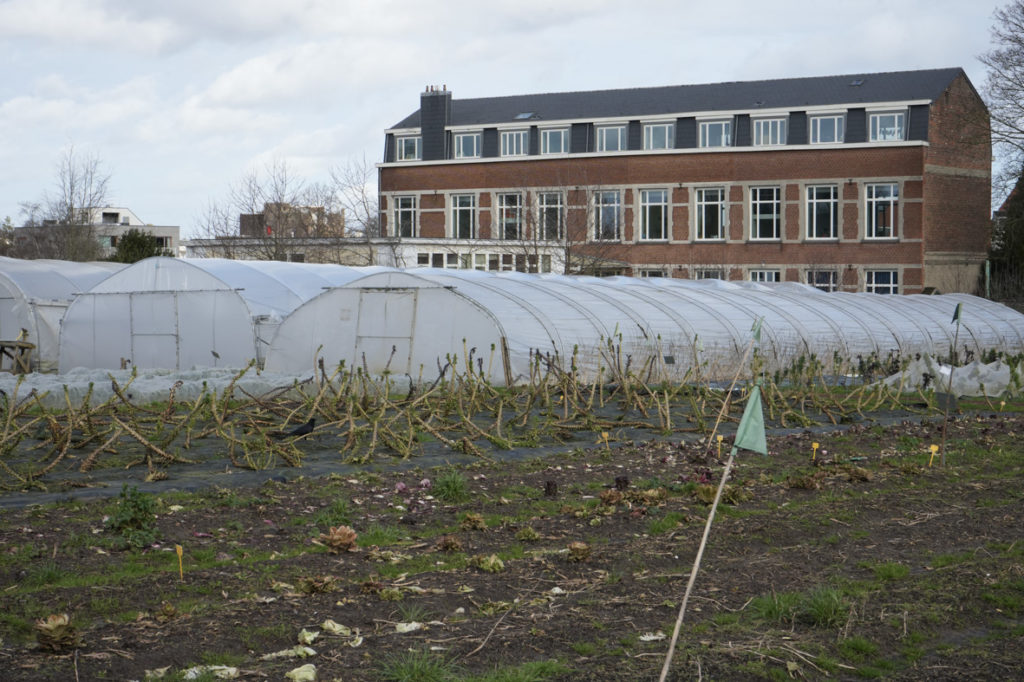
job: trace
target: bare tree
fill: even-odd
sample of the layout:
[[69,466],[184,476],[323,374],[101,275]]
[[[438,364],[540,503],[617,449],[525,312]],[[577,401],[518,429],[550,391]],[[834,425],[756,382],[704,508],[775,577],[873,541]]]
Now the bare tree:
[[994,12],[991,39],[994,48],[978,58],[987,68],[985,91],[990,116],[992,141],[997,151],[1002,154],[1004,161],[996,178],[997,184],[1004,189],[1009,189],[1020,175],[1020,169],[1024,167],[1024,0],[1014,0],[1004,7],[998,9]]
[[83,261],[99,259],[102,249],[96,238],[91,209],[107,205],[110,175],[105,172],[99,158],[92,154],[78,154],[73,145],[67,148],[59,159],[53,190],[43,193],[39,200],[23,202],[21,208],[24,218],[23,227],[16,232],[15,252],[21,258],[48,258]]
[[351,236],[361,236],[366,239],[372,239],[380,236],[380,225],[376,170],[374,166],[363,157],[362,159],[350,159],[343,164],[330,168],[330,190],[334,195],[339,206],[345,211],[348,221],[348,231]]
[[313,260],[323,262],[352,262],[353,240],[346,238],[346,212],[332,185],[307,181],[294,174],[285,160],[274,160],[260,170],[252,169],[229,189],[226,200],[219,202],[211,201],[200,219],[200,243],[206,247],[207,254],[231,258],[263,260]]

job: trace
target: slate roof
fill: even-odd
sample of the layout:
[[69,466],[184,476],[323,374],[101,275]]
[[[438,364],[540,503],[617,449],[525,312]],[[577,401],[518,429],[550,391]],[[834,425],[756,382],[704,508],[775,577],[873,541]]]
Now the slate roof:
[[[521,95],[470,99],[452,99],[450,126],[466,126],[515,122],[521,113],[534,113],[530,121],[640,117],[647,118],[670,114],[720,111],[848,105],[919,100],[934,101],[964,69],[956,67],[940,69],[705,84]],[[392,126],[395,128],[415,128],[420,126],[419,109]]]

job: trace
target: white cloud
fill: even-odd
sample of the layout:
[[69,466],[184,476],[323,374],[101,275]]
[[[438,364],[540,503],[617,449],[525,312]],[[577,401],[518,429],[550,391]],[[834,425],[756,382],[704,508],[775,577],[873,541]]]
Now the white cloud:
[[111,13],[104,4],[85,0],[7,0],[0,4],[0,36],[44,41],[48,43],[67,46],[109,46],[117,49],[145,53],[155,53],[179,41],[183,36],[172,23],[159,19],[137,20]]

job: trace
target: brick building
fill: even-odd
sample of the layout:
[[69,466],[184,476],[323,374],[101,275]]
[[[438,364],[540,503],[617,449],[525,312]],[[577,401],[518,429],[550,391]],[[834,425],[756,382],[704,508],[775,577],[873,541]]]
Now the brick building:
[[975,292],[989,242],[991,152],[987,109],[961,68],[916,71],[584,92],[570,92],[459,100],[447,88],[428,88],[420,97],[420,108],[388,130],[379,177],[382,234],[390,244],[380,259],[399,266],[418,266],[807,282],[826,289],[914,294],[927,290]]

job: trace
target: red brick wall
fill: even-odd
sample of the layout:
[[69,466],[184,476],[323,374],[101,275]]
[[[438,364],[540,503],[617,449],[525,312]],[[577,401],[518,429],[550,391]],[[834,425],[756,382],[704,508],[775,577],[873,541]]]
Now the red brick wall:
[[967,79],[963,75],[953,82],[944,94],[930,108],[929,145],[925,157],[926,164],[922,194],[924,201],[922,220],[927,252],[984,252],[988,249],[990,224],[991,150],[987,109]]

